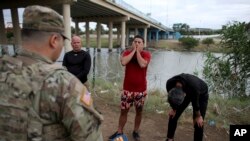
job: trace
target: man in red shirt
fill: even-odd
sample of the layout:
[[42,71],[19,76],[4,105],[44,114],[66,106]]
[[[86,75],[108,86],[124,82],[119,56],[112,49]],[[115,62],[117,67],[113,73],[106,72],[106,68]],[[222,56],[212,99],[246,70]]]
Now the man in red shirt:
[[151,57],[151,56],[150,52],[143,50],[144,44],[144,40],[141,36],[137,35],[136,35],[133,40],[132,44],[132,48],[128,49],[123,52],[120,60],[122,65],[125,66],[125,75],[123,87],[123,92],[121,96],[121,111],[119,119],[119,123],[118,130],[113,135],[109,137],[110,140],[114,139],[117,135],[119,135],[123,134],[123,129],[126,123],[127,119],[127,115],[131,106],[135,105],[136,114],[133,134],[133,138],[137,141],[141,140],[140,139],[138,132],[142,117],[142,112],[144,103],[147,93],[146,94],[147,84],[146,75],[147,71],[147,67],[150,61]]

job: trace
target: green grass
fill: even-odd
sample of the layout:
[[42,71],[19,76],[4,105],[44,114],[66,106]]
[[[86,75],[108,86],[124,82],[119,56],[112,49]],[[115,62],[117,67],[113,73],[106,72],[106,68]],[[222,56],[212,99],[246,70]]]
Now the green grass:
[[95,94],[95,96],[102,99],[103,100],[108,101],[106,102],[112,105],[118,105],[120,102],[120,97],[122,85],[121,83],[117,83],[116,81],[116,84],[106,81],[102,79],[99,78],[95,80],[95,86],[93,89],[92,85],[92,81],[90,81],[91,85],[91,93],[94,94]]
[[[160,41],[156,42],[149,43],[149,46],[156,48],[169,50],[182,51],[187,51],[178,40],[158,40]],[[213,52],[219,52],[221,53],[227,51],[224,48],[220,47],[219,41],[214,42],[216,43],[210,45],[210,46],[205,45],[201,43],[199,43],[199,45],[189,50],[189,51],[202,52],[208,51]]]
[[[211,120],[215,121],[216,127],[221,128],[229,129],[229,125],[234,124],[250,124],[249,118],[250,114],[250,102],[249,98],[240,98],[224,99],[219,96],[212,96],[210,95],[205,121],[207,124]],[[101,79],[97,79],[96,82],[95,87],[93,90],[96,96],[100,98],[106,102],[111,105],[116,105],[116,106],[120,104],[120,95],[122,91],[122,83],[115,84]],[[152,90],[148,90],[148,94],[147,98],[145,102],[144,111],[147,114],[167,114],[171,108],[167,102],[167,96],[165,91],[161,91],[156,89]],[[192,110],[191,103],[180,118],[180,123],[187,122],[192,122]],[[215,107],[218,107],[216,112]]]
[[166,95],[162,94],[164,93],[158,90],[149,90],[148,93],[147,100],[146,98],[144,109],[147,112],[152,112],[161,113],[165,113],[169,107],[169,104],[167,102]]
[[[240,98],[224,99],[218,96],[216,97],[212,97],[210,98],[210,102],[211,104],[209,105],[210,113],[213,113],[212,116],[217,119],[219,123],[238,124],[248,124],[250,123],[249,119],[250,113],[250,97]],[[219,114],[215,114],[214,109],[215,104],[217,104],[219,110]]]
[[[108,38],[101,38],[101,47],[104,48],[108,48],[109,44],[109,42]],[[96,48],[97,46],[97,39],[95,38],[90,38],[90,47],[92,47]],[[118,46],[117,39],[113,39],[113,48],[117,48]],[[82,38],[82,44],[85,48],[86,46],[86,38],[84,38],[86,37]]]

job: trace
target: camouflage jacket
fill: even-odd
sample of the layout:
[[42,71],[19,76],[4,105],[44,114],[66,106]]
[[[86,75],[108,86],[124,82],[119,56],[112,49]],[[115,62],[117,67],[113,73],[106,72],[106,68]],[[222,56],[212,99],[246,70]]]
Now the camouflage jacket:
[[37,54],[22,50],[21,50],[16,57],[5,56],[0,59],[0,133],[1,135],[0,140],[22,140],[59,141],[103,141],[100,125],[103,117],[94,109],[91,96],[86,89],[78,79],[64,69],[61,65],[55,64],[51,61]]

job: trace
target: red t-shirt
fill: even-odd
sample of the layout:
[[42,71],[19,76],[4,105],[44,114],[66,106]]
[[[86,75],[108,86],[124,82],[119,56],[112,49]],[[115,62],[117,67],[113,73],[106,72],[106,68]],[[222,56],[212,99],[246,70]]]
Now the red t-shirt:
[[[133,92],[144,92],[147,88],[147,81],[146,79],[147,67],[143,68],[141,68],[138,62],[136,57],[136,53],[135,53],[132,59],[126,64],[125,71],[125,76],[124,80],[123,89],[126,90]],[[150,52],[144,50],[141,52],[141,56],[149,63],[151,58],[151,56]],[[125,50],[123,54],[123,56],[125,56],[129,55],[132,51],[133,50]]]

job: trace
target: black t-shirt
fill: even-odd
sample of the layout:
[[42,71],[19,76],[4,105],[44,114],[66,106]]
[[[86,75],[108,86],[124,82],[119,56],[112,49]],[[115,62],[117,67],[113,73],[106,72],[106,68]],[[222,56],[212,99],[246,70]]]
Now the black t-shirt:
[[65,66],[69,72],[73,74],[83,83],[85,83],[87,80],[87,76],[90,70],[91,64],[91,58],[88,52],[82,50],[78,52],[71,51],[66,53],[63,60],[63,66]]
[[206,83],[201,79],[196,76],[190,74],[186,74],[182,73],[182,74],[177,75],[169,79],[166,84],[166,88],[168,92],[173,88],[176,86],[176,82],[180,82],[182,84],[182,88],[184,92],[185,92],[187,97],[191,98],[192,104],[195,111],[197,111],[200,109],[199,104],[199,97],[202,96],[206,96],[208,93],[208,88]]

